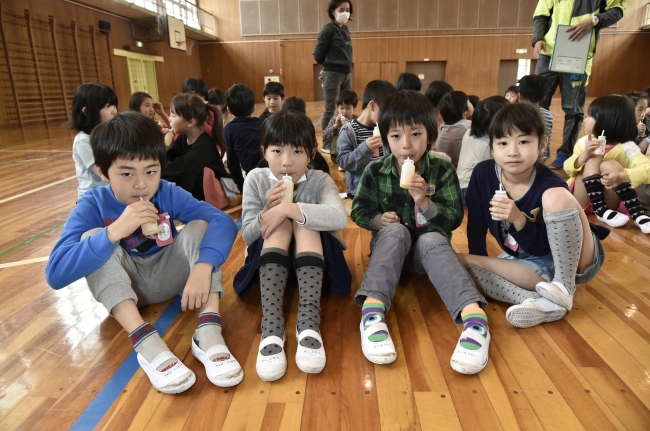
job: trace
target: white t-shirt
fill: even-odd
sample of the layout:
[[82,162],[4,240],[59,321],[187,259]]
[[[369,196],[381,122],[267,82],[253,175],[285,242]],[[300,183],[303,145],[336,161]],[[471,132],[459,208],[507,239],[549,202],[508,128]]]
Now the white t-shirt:
[[474,168],[478,163],[492,158],[489,146],[489,140],[488,136],[478,137],[470,136],[470,131],[468,130],[464,135],[462,139],[462,144],[458,160],[457,173],[461,189],[467,188]]
[[100,178],[96,171],[94,158],[88,134],[80,131],[76,136],[73,143],[73,158],[75,165],[76,175],[79,183],[78,192],[78,198],[81,198],[89,188],[97,186],[103,186],[108,184]]

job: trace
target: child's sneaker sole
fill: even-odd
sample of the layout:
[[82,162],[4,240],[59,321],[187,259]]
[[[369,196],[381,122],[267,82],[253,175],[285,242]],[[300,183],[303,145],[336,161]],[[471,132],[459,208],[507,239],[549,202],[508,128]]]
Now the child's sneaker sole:
[[565,308],[558,305],[556,310],[543,310],[537,307],[527,301],[521,304],[511,306],[506,312],[506,319],[514,326],[520,328],[529,328],[537,325],[562,319],[566,315],[567,311]]

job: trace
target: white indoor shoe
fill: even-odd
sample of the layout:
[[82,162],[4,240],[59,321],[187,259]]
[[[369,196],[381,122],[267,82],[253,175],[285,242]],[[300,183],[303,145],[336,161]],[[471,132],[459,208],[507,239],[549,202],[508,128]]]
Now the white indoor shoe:
[[[392,363],[396,360],[397,356],[396,350],[386,324],[382,322],[375,323],[371,325],[365,330],[364,329],[363,321],[360,321],[360,328],[363,355],[371,362],[377,364],[388,364]],[[382,330],[388,332],[388,338],[385,340],[376,342],[370,341],[368,337],[377,332]]]
[[506,319],[514,326],[520,328],[528,328],[543,323],[555,321],[564,317],[567,313],[567,309],[545,298],[537,298],[539,299],[527,298],[523,303],[511,306],[506,312]]
[[[299,334],[296,327],[297,352],[296,350],[296,363],[299,369],[305,373],[314,374],[320,373],[324,368],[326,364],[326,358],[323,341],[321,335],[317,332],[311,329],[304,330]],[[320,348],[316,349],[303,346],[299,343],[306,337],[312,337],[320,343]]]
[[[597,219],[611,227],[620,227],[626,224],[629,220],[629,216],[623,214],[613,210],[609,209],[604,212],[603,218],[596,214]],[[613,214],[612,218],[609,216]]]
[[536,290],[541,296],[563,307],[568,311],[572,310],[573,300],[573,295],[569,294],[567,288],[561,283],[557,281],[547,282],[545,281],[537,283]]
[[[285,336],[282,339],[277,336],[273,335],[261,340],[256,363],[256,370],[261,380],[266,381],[275,381],[283,377],[287,369],[287,362],[284,348]],[[282,349],[279,353],[267,356],[262,355],[261,351],[265,347],[272,344],[278,344]]]
[[[196,379],[194,372],[185,366],[182,361],[175,356],[171,351],[168,350],[161,353],[154,358],[151,363],[147,362],[145,358],[139,353],[137,355],[138,362],[149,378],[153,387],[159,391],[166,394],[175,394],[183,392],[189,389],[195,383]],[[174,365],[162,371],[157,371],[158,367],[170,360],[178,361]]]
[[[191,349],[194,356],[204,365],[208,379],[217,386],[222,387],[231,387],[240,383],[243,379],[244,373],[239,363],[230,352],[225,344],[214,345],[204,352],[197,344],[193,336]],[[225,356],[229,356],[229,359],[213,361],[209,358],[216,355]]]
[[[489,356],[489,348],[491,337],[489,331],[485,334],[477,331],[471,328],[467,328],[462,332],[456,347],[450,361],[451,368],[460,373],[469,375],[476,374],[483,370],[487,364]],[[461,345],[461,341],[473,340],[477,338],[481,341],[481,347],[476,350],[471,350],[466,348]]]

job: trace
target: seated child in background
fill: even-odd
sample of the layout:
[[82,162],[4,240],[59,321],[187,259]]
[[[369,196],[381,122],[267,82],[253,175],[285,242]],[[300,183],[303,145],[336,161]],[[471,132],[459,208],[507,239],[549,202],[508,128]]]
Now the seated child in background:
[[519,94],[518,87],[515,85],[510,85],[512,86],[508,87],[504,94],[504,97],[512,104],[518,103],[519,101]]
[[281,109],[285,95],[284,88],[281,83],[272,81],[265,84],[263,91],[264,100],[266,107],[262,114],[260,115],[260,119],[264,120],[273,114]]
[[[185,80],[182,89],[181,93],[194,94],[198,96],[204,101],[208,101],[208,97],[209,97],[207,85],[205,83],[201,78],[189,78]],[[210,112],[208,120],[201,126],[201,130],[205,132],[209,135],[213,134],[212,133],[212,125],[214,122],[214,116],[213,112]],[[173,137],[174,140],[178,137],[177,133]]]
[[227,109],[226,99],[225,95],[221,89],[215,87],[208,91],[208,101],[213,108],[221,113],[223,126],[224,126],[232,119],[230,114]]
[[[298,346],[296,361],[298,368],[307,373],[320,373],[327,363],[320,331],[320,302],[322,282],[327,262],[330,271],[349,271],[344,259],[342,268],[332,268],[333,262],[324,253],[323,241],[326,233],[331,234],[345,248],[345,243],[338,234],[338,230],[345,228],[347,219],[336,185],[329,175],[319,170],[308,169],[308,164],[317,152],[317,144],[313,125],[307,115],[283,109],[269,118],[264,125],[262,149],[269,167],[254,169],[247,175],[244,187],[242,206],[242,236],[249,248],[259,241],[263,242],[257,266],[249,262],[239,272],[252,272],[259,268],[262,309],[262,335],[256,366],[259,377],[266,381],[275,381],[286,373],[287,364],[284,346],[285,334],[283,311],[283,298],[293,255],[293,267],[297,275],[299,290],[298,322],[295,331]],[[286,184],[283,176],[290,176],[294,186],[292,200],[285,201]],[[341,247],[335,246],[335,251],[342,255]],[[247,288],[236,286],[237,291]]]
[[[353,203],[352,218],[359,226],[372,232],[371,259],[354,301],[363,308],[360,329],[364,356],[375,364],[387,364],[396,361],[397,354],[385,321],[385,314],[391,305],[407,255],[412,257],[412,270],[417,273],[427,274],[456,323],[464,323],[464,328],[450,361],[452,369],[465,374],[476,374],[487,365],[490,339],[486,316],[482,309],[487,306],[487,302],[479,292],[450,244],[451,232],[460,226],[463,217],[460,190],[454,168],[447,162],[430,154],[429,149],[436,137],[437,130],[433,108],[424,95],[411,91],[405,91],[388,96],[383,105],[379,117],[379,126],[384,144],[390,146],[391,154],[369,164],[364,171]],[[400,179],[407,160],[415,164],[415,174],[410,179],[407,188],[402,188]]]
[[[571,191],[587,214],[595,213],[599,221],[603,222],[612,227],[624,226],[629,220],[629,216],[621,212],[625,210],[634,219],[634,223],[646,234],[650,233],[650,218],[645,213],[637,198],[636,187],[650,183],[650,160],[643,155],[634,141],[638,134],[634,103],[628,96],[610,95],[597,98],[589,105],[588,116],[584,122],[586,135],[576,142],[572,156],[565,161],[564,169],[570,177],[568,181]],[[596,135],[604,132],[607,144],[602,149],[602,142],[596,139]]]
[[477,95],[468,95],[468,98],[473,107],[476,108],[476,107],[481,100]]
[[461,91],[453,91],[443,97],[438,104],[444,123],[440,130],[438,137],[435,143],[435,150],[446,154],[450,156],[452,160],[451,163],[455,168],[458,164],[458,159],[462,144],[463,137],[470,127],[474,108],[465,93]]
[[390,149],[382,140],[381,136],[377,135],[373,136],[373,131],[377,122],[381,106],[386,97],[398,91],[392,84],[383,80],[374,80],[367,84],[362,97],[362,113],[357,118],[347,121],[342,125],[336,145],[338,153],[337,161],[340,167],[346,171],[346,178],[347,194],[350,199],[356,194],[358,183],[365,168],[371,161],[389,153]]
[[467,190],[473,170],[478,163],[492,158],[490,147],[490,138],[488,134],[488,129],[493,118],[500,109],[509,104],[508,100],[501,96],[491,96],[478,103],[474,110],[471,123],[471,128],[463,136],[461,149],[458,161],[457,173],[461,190],[463,201],[463,205],[466,206],[466,196]]
[[106,185],[96,170],[94,159],[89,136],[94,127],[99,124],[107,121],[116,115],[117,111],[116,107],[118,100],[114,91],[108,86],[98,83],[91,82],[80,85],[77,89],[74,96],[70,124],[70,128],[78,132],[73,141],[73,159],[75,163],[76,174],[79,185],[77,189],[79,199],[92,187]]
[[553,115],[546,109],[538,105],[545,99],[547,91],[548,81],[540,75],[526,75],[519,80],[519,92],[518,97],[520,102],[527,102],[531,103],[538,108],[544,120],[547,141],[547,145],[542,156],[542,160],[544,161],[551,157],[550,149],[554,119]]
[[631,98],[635,104],[635,114],[637,123],[638,135],[635,141],[642,153],[646,154],[647,148],[647,138],[650,132],[647,128],[645,123],[646,111],[648,108],[648,95],[640,92],[631,92],[626,95]]
[[[449,84],[443,81],[432,81],[429,85],[425,93],[425,95],[430,102],[433,106],[436,114],[436,121],[439,132],[444,122],[444,121],[440,115],[438,104],[439,104],[440,99],[450,92],[454,91],[453,87]],[[435,148],[435,141],[434,146]]]
[[260,146],[263,120],[252,116],[255,106],[255,95],[249,87],[243,84],[235,84],[228,89],[226,97],[228,111],[235,117],[223,128],[228,152],[227,164],[231,175],[239,190],[243,190],[244,178],[242,174],[242,170],[247,173],[256,167],[262,158],[260,151]]
[[[215,110],[196,95],[185,93],[177,94],[172,100],[170,107],[170,121],[174,132],[179,134],[167,152],[167,159],[162,174],[163,179],[174,183],[178,186],[191,193],[194,198],[201,201],[205,200],[205,194],[203,186],[204,168],[210,168],[217,178],[230,177],[224,166],[222,158],[227,151],[223,136],[222,123],[219,112]],[[216,120],[212,128],[212,136],[202,131],[201,127],[209,117],[209,112],[212,112]]]
[[159,115],[161,119],[158,123],[163,134],[170,132],[169,118],[165,112],[160,102],[154,102],[152,98],[148,93],[142,92],[136,92],[131,95],[129,102],[129,110],[140,113],[148,117],[155,119],[155,114]]
[[407,72],[403,72],[405,73],[400,74],[395,82],[395,86],[398,91],[406,90],[410,90],[420,92],[422,84],[420,79],[417,75]]
[[291,96],[282,102],[281,110],[298,112],[302,113],[306,115],[306,105],[303,99],[295,96]]
[[[604,262],[604,252],[600,241],[610,232],[605,228],[594,226],[594,233],[580,205],[568,190],[563,180],[538,160],[546,144],[543,120],[538,110],[530,103],[507,105],[497,113],[489,129],[490,146],[494,159],[479,163],[474,170],[467,193],[468,216],[467,233],[470,254],[461,256],[476,283],[488,297],[514,305],[507,310],[506,319],[514,326],[524,328],[560,319],[572,308],[576,284],[586,283],[596,275]],[[488,257],[486,234],[488,228],[504,252],[497,257]],[[507,196],[495,197],[495,190],[505,190]]]
[[337,163],[338,152],[336,144],[342,125],[346,123],[349,120],[357,118],[355,114],[356,107],[358,103],[358,97],[355,91],[349,90],[341,90],[338,95],[336,100],[337,108],[337,114],[330,121],[328,125],[322,134],[323,140],[323,147],[327,147],[331,148],[330,158],[335,163]]
[[[138,307],[165,301],[182,293],[182,310],[200,309],[198,328],[192,339],[191,351],[205,367],[207,376],[215,385],[227,387],[238,384],[243,379],[243,370],[225,345],[221,332],[221,318],[218,312],[219,300],[223,294],[221,265],[226,261],[237,234],[237,228],[232,218],[206,203],[195,200],[189,193],[159,177],[165,158],[165,147],[156,122],[139,114],[124,112],[97,127],[90,136],[98,172],[109,185],[91,189],[74,207],[52,252],[46,268],[47,283],[55,289],[60,289],[85,276],[91,292],[96,301],[101,302],[125,330],[137,354],[138,361],[157,391],[170,394],[186,391],[195,383],[195,375],[170,350],[152,325],[142,319]],[[153,224],[159,231],[153,238],[144,236],[141,228],[142,224]],[[187,224],[179,234],[174,225],[174,219]]]

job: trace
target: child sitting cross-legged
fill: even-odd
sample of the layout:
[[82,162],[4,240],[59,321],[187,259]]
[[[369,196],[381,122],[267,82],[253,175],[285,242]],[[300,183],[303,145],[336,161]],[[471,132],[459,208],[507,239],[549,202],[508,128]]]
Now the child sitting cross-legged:
[[347,216],[333,179],[322,171],[308,168],[316,153],[317,144],[313,124],[304,113],[282,109],[271,116],[263,123],[262,152],[268,167],[252,169],[247,176],[244,184],[242,207],[242,236],[248,247],[248,259],[235,278],[234,287],[237,292],[245,290],[259,268],[262,311],[262,337],[257,358],[256,369],[260,379],[267,381],[278,380],[286,373],[287,365],[284,343],[286,339],[282,304],[293,256],[293,266],[298,280],[299,296],[297,327],[289,330],[295,333],[298,346],[295,359],[299,369],[307,373],[320,373],[326,365],[326,357],[320,330],[320,301],[323,279],[326,271],[347,272],[347,292],[351,278],[341,250],[346,244],[337,233],[347,225]]
[[[363,173],[352,207],[352,218],[359,226],[372,232],[371,259],[355,300],[362,309],[360,328],[363,354],[368,360],[379,365],[395,362],[397,355],[385,321],[385,315],[393,300],[405,260],[410,254],[414,272],[428,275],[455,322],[464,324],[464,328],[450,361],[452,369],[465,374],[476,374],[487,365],[490,340],[487,317],[482,309],[488,304],[480,293],[450,244],[451,232],[460,226],[463,216],[460,189],[454,168],[450,163],[428,152],[437,135],[434,109],[425,96],[412,91],[402,91],[386,98],[379,116],[379,128],[384,145],[390,146],[391,154],[369,164]],[[413,162],[416,173],[406,182],[401,180],[402,171]]]
[[[506,319],[514,326],[523,328],[560,319],[572,308],[576,284],[585,283],[595,277],[604,261],[604,252],[600,240],[605,238],[609,232],[606,228],[590,225],[578,201],[571,195],[565,182],[541,162],[541,155],[547,144],[543,119],[537,108],[528,103],[506,105],[497,113],[489,129],[490,144],[493,160],[482,161],[474,168],[467,192],[468,219],[467,232],[470,254],[461,256],[477,285],[491,298],[513,304],[506,312]],[[488,229],[497,241],[503,252],[497,257],[488,257],[486,235]],[[496,196],[495,191],[502,191],[503,196]]]
[[[243,370],[226,346],[221,333],[220,298],[223,294],[221,265],[226,261],[237,234],[237,228],[232,218],[208,204],[194,199],[187,191],[159,178],[165,159],[165,146],[157,122],[135,112],[124,112],[96,127],[89,136],[98,172],[108,185],[91,189],[82,196],[68,218],[60,238],[52,252],[46,268],[47,283],[55,289],[61,289],[76,280],[85,277],[93,297],[104,306],[125,330],[137,354],[137,360],[157,390],[169,394],[184,392],[195,383],[195,375],[170,350],[151,324],[143,320],[137,307],[162,302],[182,293],[181,305],[183,310],[199,309],[198,328],[192,339],[191,351],[205,367],[208,379],[216,385],[226,387],[238,384],[243,378]],[[186,223],[181,232],[176,231],[174,219]]]

